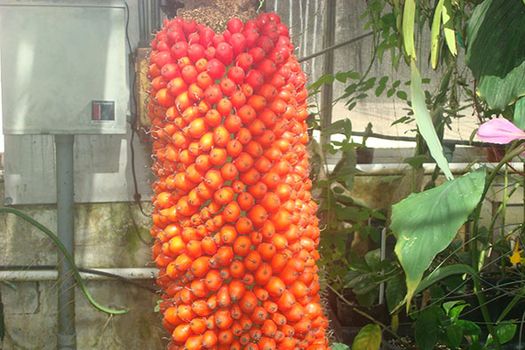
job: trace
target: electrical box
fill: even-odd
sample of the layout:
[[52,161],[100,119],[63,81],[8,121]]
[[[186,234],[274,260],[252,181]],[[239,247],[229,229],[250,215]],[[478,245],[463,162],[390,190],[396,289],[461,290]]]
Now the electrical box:
[[126,130],[126,113],[128,109],[129,93],[127,78],[126,35],[126,8],[123,1],[92,0],[88,1],[48,0],[0,0],[0,57],[3,116],[3,130],[5,135],[39,134],[124,134]]

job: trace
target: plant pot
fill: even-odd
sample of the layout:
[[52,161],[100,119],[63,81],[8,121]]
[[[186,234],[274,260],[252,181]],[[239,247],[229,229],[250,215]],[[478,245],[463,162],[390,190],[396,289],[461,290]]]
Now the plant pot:
[[503,158],[505,154],[506,150],[505,145],[492,145],[485,148],[486,151],[487,161],[492,162],[499,163]]
[[356,162],[359,164],[370,164],[373,162],[374,150],[373,148],[369,148],[365,146],[366,147],[360,147],[356,149]]

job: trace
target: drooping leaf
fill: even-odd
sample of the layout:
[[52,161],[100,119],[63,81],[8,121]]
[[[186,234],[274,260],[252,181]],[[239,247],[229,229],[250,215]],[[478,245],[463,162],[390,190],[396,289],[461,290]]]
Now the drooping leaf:
[[500,323],[496,328],[496,333],[498,337],[500,344],[504,344],[507,343],[513,339],[517,330],[517,325],[513,323]]
[[513,116],[514,124],[517,126],[521,129],[525,129],[525,97],[521,97],[516,103],[514,108],[514,118]]
[[413,194],[393,206],[391,228],[397,239],[395,251],[406,275],[407,292],[406,301],[408,306],[423,276],[424,272],[430,265],[435,256],[449,245],[456,235],[458,230],[479,202],[484,188],[485,180],[485,170],[470,173],[429,190]]
[[525,95],[525,39],[525,6],[521,0],[486,0],[475,8],[469,21],[467,29],[467,44],[466,61],[478,83],[478,90],[480,97],[486,101],[491,109],[504,110],[506,106],[512,103],[518,98]]
[[431,155],[445,175],[448,180],[453,179],[453,176],[450,170],[448,162],[444,156],[443,149],[438,137],[429,112],[426,105],[424,93],[422,88],[421,79],[418,69],[414,61],[411,61],[411,92],[412,104],[419,131],[427,144]]
[[339,343],[334,343],[331,345],[331,349],[334,350],[347,350],[351,349],[345,344]]
[[436,70],[439,56],[439,37],[441,25],[442,17],[443,6],[444,0],[440,0],[436,6],[434,14],[433,19],[431,30],[431,58],[432,68]]
[[445,40],[450,51],[452,55],[457,56],[457,50],[455,36],[455,32],[453,20],[453,8],[451,0],[444,0],[442,14],[443,24],[443,28]]
[[416,57],[414,40],[415,31],[414,33],[415,21],[415,13],[416,7],[415,0],[406,0],[404,6],[402,22],[402,26],[403,42],[406,54],[409,58],[415,60]]
[[375,324],[367,324],[362,328],[356,336],[353,342],[352,346],[352,350],[379,350],[381,343],[382,339],[382,335],[381,330],[379,326]]

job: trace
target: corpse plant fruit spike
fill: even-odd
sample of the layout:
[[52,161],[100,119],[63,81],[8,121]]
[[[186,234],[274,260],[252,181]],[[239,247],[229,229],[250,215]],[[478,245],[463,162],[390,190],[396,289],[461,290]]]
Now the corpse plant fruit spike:
[[275,13],[266,13],[244,23],[238,19],[229,20],[225,32],[218,34],[206,26],[178,18],[166,22],[151,43],[150,67],[151,93],[148,105],[153,142],[154,206],[152,235],[155,239],[153,256],[159,269],[158,285],[163,289],[161,308],[164,326],[171,334],[169,349],[327,349],[326,330],[328,323],[320,304],[317,268],[319,235],[317,209],[310,192],[312,185],[309,177],[306,90],[306,78],[294,54],[288,30]]

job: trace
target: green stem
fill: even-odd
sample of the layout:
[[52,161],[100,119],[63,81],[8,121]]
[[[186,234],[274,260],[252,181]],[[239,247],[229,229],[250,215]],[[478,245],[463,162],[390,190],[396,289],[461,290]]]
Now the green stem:
[[97,302],[90,293],[83,281],[79,271],[75,263],[73,258],[56,235],[49,229],[45,226],[21,211],[13,208],[0,207],[0,213],[7,213],[16,215],[38,229],[53,241],[54,244],[59,250],[67,261],[71,264],[73,271],[73,275],[82,293],[91,305],[98,310],[108,314],[118,315],[127,313],[129,311],[109,308],[102,305]]
[[508,314],[514,307],[523,297],[525,294],[525,288],[521,288],[519,292],[515,295],[511,301],[502,312],[496,321],[497,324],[501,322]]
[[[487,179],[480,201],[474,212],[474,217],[471,231],[473,235],[477,235],[479,231],[479,223],[482,206],[485,198],[493,182],[498,175],[499,172],[502,167],[524,151],[525,147],[521,144],[511,148],[497,165]],[[477,296],[483,318],[487,325],[488,330],[492,336],[498,349],[500,348],[499,340],[494,328],[494,325],[491,319],[490,314],[486,305],[486,300],[478,277],[473,275],[474,291]],[[478,263],[479,253],[476,239],[471,244],[470,249],[472,260],[472,264],[478,272],[481,268]]]

